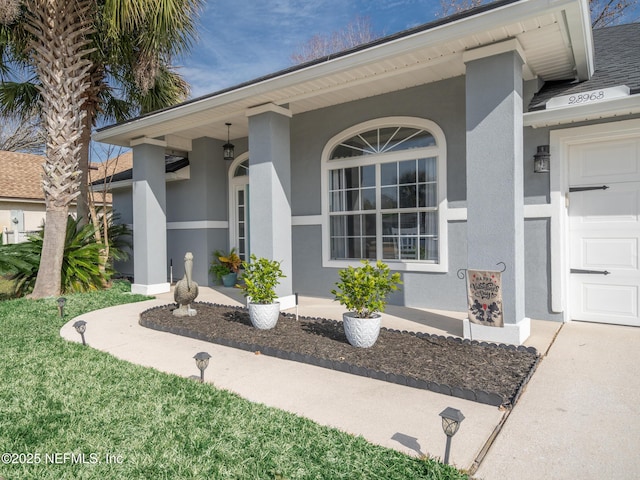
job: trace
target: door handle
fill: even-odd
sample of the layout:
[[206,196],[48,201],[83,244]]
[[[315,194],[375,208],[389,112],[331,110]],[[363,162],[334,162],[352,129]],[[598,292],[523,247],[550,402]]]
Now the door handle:
[[570,273],[573,274],[594,274],[605,275],[609,275],[611,272],[604,270],[605,271],[594,270],[574,269],[570,269]]

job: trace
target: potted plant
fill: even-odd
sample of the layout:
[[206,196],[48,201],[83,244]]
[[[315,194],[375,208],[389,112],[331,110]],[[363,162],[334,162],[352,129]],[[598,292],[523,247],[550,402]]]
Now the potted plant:
[[280,279],[285,277],[280,267],[280,262],[263,258],[257,258],[253,253],[250,258],[250,262],[243,262],[244,273],[243,278],[245,284],[243,288],[243,293],[248,300],[248,307],[250,319],[254,327],[261,329],[270,329],[275,327],[280,313],[280,304],[274,301],[277,299],[275,288],[279,283]]
[[238,272],[242,262],[239,256],[237,255],[235,247],[230,250],[229,254],[219,250],[214,251],[212,261],[208,272],[213,275],[216,279],[220,279],[225,287],[232,287],[236,285]]
[[351,266],[339,272],[340,280],[331,292],[342,305],[346,306],[349,311],[343,314],[343,323],[345,334],[350,344],[357,347],[366,348],[373,346],[377,339],[380,331],[381,319],[380,313],[384,312],[387,301],[387,296],[393,291],[397,290],[401,282],[399,272],[391,274],[389,266],[379,260],[374,266],[368,260],[362,260],[362,266],[355,268]]

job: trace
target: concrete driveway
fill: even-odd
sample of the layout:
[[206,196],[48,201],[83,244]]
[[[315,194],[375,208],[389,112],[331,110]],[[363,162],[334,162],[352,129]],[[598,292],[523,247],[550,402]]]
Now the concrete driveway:
[[581,479],[640,479],[640,328],[577,322],[570,322],[563,326],[501,431],[475,475],[485,480],[512,479],[544,480]]

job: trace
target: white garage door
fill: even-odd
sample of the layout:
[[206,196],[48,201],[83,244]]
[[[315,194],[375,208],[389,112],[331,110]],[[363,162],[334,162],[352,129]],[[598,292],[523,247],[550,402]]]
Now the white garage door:
[[571,319],[608,323],[640,326],[640,272],[639,268],[640,220],[640,137],[570,146],[570,191],[569,196],[571,287]]

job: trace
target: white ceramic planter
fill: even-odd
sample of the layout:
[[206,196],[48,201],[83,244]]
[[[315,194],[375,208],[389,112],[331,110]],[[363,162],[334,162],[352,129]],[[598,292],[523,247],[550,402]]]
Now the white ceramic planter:
[[357,318],[353,312],[348,312],[343,314],[343,322],[345,334],[350,344],[356,347],[364,348],[368,348],[374,345],[379,335],[381,324],[381,316],[376,314],[371,318]]
[[264,304],[248,303],[249,316],[253,326],[258,329],[271,329],[276,326],[280,311],[280,303]]

